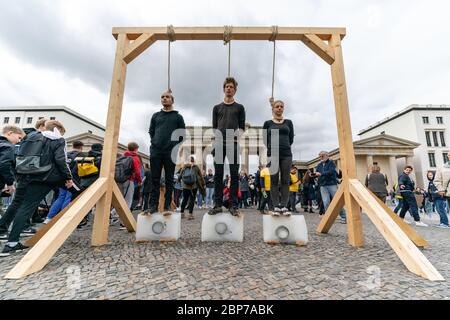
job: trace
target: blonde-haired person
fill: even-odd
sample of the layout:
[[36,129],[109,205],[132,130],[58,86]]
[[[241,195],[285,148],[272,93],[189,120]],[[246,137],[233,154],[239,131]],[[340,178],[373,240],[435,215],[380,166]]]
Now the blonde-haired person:
[[15,160],[15,156],[14,152],[15,146],[25,136],[25,132],[20,128],[16,126],[12,125],[7,125],[2,128],[0,139],[0,183],[1,191],[11,195],[15,191],[14,184],[15,179],[14,174]]
[[381,168],[377,165],[373,165],[371,168],[371,173],[369,173],[366,177],[365,182],[365,186],[377,196],[381,201],[385,203],[386,201],[386,197],[388,193],[387,189],[388,181],[387,176],[384,174],[380,173]]
[[[287,216],[291,213],[288,208],[289,195],[290,172],[292,164],[292,155],[291,146],[294,140],[294,129],[292,121],[283,117],[284,110],[285,106],[284,102],[280,100],[275,100],[272,105],[272,119],[265,121],[263,126],[264,138],[264,143],[267,148],[267,157],[270,158],[270,166],[271,196],[274,209],[271,213],[276,216],[282,214]],[[274,137],[278,136],[278,140]]]
[[434,184],[437,190],[436,194],[434,194],[433,198],[435,202],[437,210],[440,216],[440,223],[437,227],[446,228],[450,228],[448,218],[446,213],[445,202],[447,202],[448,207],[450,204],[450,190],[449,186],[450,182],[450,151],[447,154],[447,162],[442,165],[437,171],[434,178]]
[[[18,161],[16,166],[18,183],[13,206],[9,207],[5,214],[0,220],[0,237],[8,241],[0,254],[1,257],[23,250],[27,248],[19,242],[21,234],[31,235],[37,232],[31,228],[25,230],[27,222],[33,213],[37,208],[41,200],[46,196],[49,191],[59,187],[71,188],[73,185],[71,173],[66,160],[66,155],[65,140],[61,137],[65,132],[65,128],[59,121],[53,120],[45,121],[45,130],[31,135],[25,139],[19,150],[19,154],[21,162]],[[40,167],[34,171],[27,167],[28,159],[30,155],[21,152],[23,146],[24,151],[27,145],[41,148],[39,163]],[[13,222],[11,231],[8,235],[8,227]],[[25,167],[30,171],[22,171]]]

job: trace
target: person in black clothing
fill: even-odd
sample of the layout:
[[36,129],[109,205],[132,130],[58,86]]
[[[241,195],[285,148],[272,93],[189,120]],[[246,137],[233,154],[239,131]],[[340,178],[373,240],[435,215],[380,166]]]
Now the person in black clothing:
[[[153,114],[150,124],[149,131],[151,141],[150,154],[150,161],[152,181],[152,187],[148,212],[152,214],[158,211],[160,192],[160,187],[161,173],[164,168],[166,178],[165,183],[164,206],[163,211],[170,211],[173,191],[173,178],[176,164],[176,156],[178,153],[178,149],[185,137],[185,123],[182,115],[173,109],[174,99],[173,95],[169,92],[166,92],[161,95],[161,103],[163,107],[160,111]],[[177,130],[178,141],[172,140],[172,135]]]
[[99,177],[100,173],[102,156],[102,152],[103,146],[99,143],[95,143],[91,145],[91,150],[88,151],[87,155],[81,154],[75,158],[75,163],[82,161],[84,157],[89,158],[94,158],[94,164],[99,170],[95,173],[94,173],[80,177],[78,177],[78,169],[76,163],[73,167],[73,173],[75,172],[76,176],[79,178],[80,184],[82,188],[86,189],[96,181]]
[[214,185],[214,174],[212,173],[212,169],[208,169],[208,173],[205,177],[206,189],[206,193],[205,204],[207,208],[212,208],[213,206]]
[[2,134],[0,137],[0,183],[1,191],[3,195],[11,195],[15,190],[14,184],[15,178],[15,145],[25,136],[25,132],[20,128],[16,126],[9,125],[2,128]]
[[[50,120],[45,123],[45,131],[36,133],[32,137],[34,141],[43,140],[40,163],[46,165],[41,168],[47,168],[45,172],[31,174],[16,174],[21,187],[17,189],[16,194],[20,194],[23,200],[19,205],[11,210],[7,210],[5,214],[0,220],[0,237],[4,239],[8,231],[9,225],[14,221],[8,240],[0,256],[7,256],[14,252],[23,250],[27,248],[19,242],[19,238],[24,227],[27,221],[47,193],[54,188],[64,185],[68,188],[73,188],[72,176],[66,161],[65,142],[62,136],[65,132],[63,125],[59,122],[55,120]],[[17,212],[12,210],[17,208]],[[42,135],[42,139],[38,135]]]
[[414,193],[415,189],[415,185],[414,181],[410,177],[410,175],[413,170],[412,166],[406,165],[403,172],[398,179],[398,184],[401,194],[403,198],[403,205],[401,210],[399,214],[400,218],[404,219],[407,210],[409,210],[414,219],[417,226],[427,227],[428,225],[420,221],[420,217],[418,213],[418,208],[416,200]]
[[294,130],[292,121],[283,117],[284,107],[284,101],[278,100],[273,102],[272,107],[272,120],[265,121],[263,126],[264,138],[264,143],[267,148],[267,156],[270,162],[271,184],[271,195],[274,208],[272,214],[277,215],[282,214],[287,216],[291,214],[288,208],[289,194],[290,172],[292,164],[292,155],[291,146],[294,140]]
[[231,179],[230,194],[231,205],[228,211],[235,216],[239,216],[238,201],[239,171],[239,140],[245,129],[245,110],[243,105],[235,102],[234,97],[238,84],[234,78],[229,77],[224,80],[223,88],[225,96],[224,101],[213,108],[212,117],[212,127],[215,132],[214,147],[213,151],[215,176],[214,175],[215,189],[214,193],[215,205],[207,214],[213,215],[222,212],[224,183],[223,185],[224,165],[225,156],[228,158]]

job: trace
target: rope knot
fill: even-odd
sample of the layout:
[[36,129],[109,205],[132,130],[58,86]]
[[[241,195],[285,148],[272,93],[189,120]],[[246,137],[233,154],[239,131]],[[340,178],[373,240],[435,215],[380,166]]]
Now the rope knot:
[[278,34],[278,26],[272,26],[272,33],[269,39],[269,41],[273,41],[273,43],[276,39]]
[[167,34],[170,42],[174,42],[176,40],[175,37],[175,32],[173,26],[174,25],[171,25],[167,26]]
[[231,25],[229,26],[225,26],[224,28],[224,32],[223,37],[224,45],[228,44],[231,40],[232,35],[232,31],[233,27]]

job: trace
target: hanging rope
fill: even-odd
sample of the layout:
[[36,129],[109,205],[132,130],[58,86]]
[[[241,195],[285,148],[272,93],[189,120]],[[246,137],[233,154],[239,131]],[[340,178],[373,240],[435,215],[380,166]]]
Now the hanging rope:
[[223,34],[224,45],[227,45],[228,43],[228,77],[230,77],[231,71],[231,44],[232,30],[232,26],[225,26],[224,35]]
[[272,33],[269,39],[269,41],[272,41],[273,43],[273,59],[272,78],[272,87],[271,96],[269,100],[270,104],[273,105],[274,101],[274,90],[275,76],[275,72],[276,52],[276,40],[278,33],[278,26],[272,26]]
[[169,41],[168,42],[168,87],[167,91],[170,93],[172,93],[171,87],[170,82],[171,84],[171,77],[170,79],[171,71],[171,42],[175,41],[175,34],[174,29],[172,25],[169,25],[167,28],[167,33]]

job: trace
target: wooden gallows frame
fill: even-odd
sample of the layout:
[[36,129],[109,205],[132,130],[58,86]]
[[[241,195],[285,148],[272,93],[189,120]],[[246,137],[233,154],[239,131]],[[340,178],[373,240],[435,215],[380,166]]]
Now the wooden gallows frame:
[[[63,212],[48,226],[35,237],[33,247],[5,277],[10,279],[20,278],[40,270],[44,267],[92,207],[96,204],[96,210],[92,233],[92,246],[104,246],[108,241],[109,218],[111,205],[116,209],[122,222],[130,232],[135,231],[136,223],[121,194],[114,180],[114,174],[127,65],[158,40],[171,40],[174,33],[176,40],[224,40],[225,30],[230,40],[272,40],[274,35],[274,27],[227,27],[171,27],[113,28],[113,36],[117,39],[117,43],[112,81],[100,178],[73,203],[68,209]],[[354,151],[353,147],[341,42],[346,33],[345,28],[320,28],[278,27],[276,37],[277,41],[284,40],[301,41],[327,63],[331,66],[331,70],[343,181],[317,229],[321,233],[327,233],[334,222],[341,208],[345,206],[347,214],[348,243],[355,247],[363,247],[363,236],[361,216],[361,207],[401,260],[410,271],[425,278],[435,281],[444,279],[416,246],[428,245],[414,230],[401,221],[385,206],[381,203],[357,180]]]

